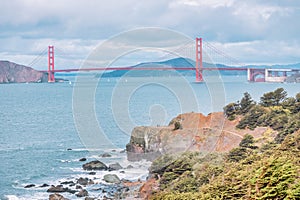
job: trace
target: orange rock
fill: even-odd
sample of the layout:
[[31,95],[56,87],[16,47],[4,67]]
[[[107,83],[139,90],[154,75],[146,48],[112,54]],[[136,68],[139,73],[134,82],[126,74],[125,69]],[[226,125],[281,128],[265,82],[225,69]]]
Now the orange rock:
[[154,178],[151,178],[147,180],[142,186],[139,191],[139,198],[146,199],[144,200],[149,200],[151,198],[152,192],[153,191],[157,191],[159,183],[157,182],[159,181]]

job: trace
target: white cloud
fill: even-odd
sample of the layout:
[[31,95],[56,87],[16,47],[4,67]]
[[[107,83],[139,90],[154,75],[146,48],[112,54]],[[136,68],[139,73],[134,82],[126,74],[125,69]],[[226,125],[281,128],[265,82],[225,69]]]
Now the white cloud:
[[229,43],[219,43],[217,42],[211,43],[215,46],[225,52],[231,52],[231,55],[239,55],[238,57],[234,56],[237,60],[244,64],[274,64],[295,63],[299,63],[300,53],[300,45],[296,43],[284,41],[277,41],[275,49],[274,43],[266,41],[258,40],[256,41],[241,42]]
[[229,7],[236,1],[234,0],[211,0],[207,1],[197,0],[177,0],[179,1],[175,1],[174,4],[183,5],[193,6],[200,7],[209,7],[213,8],[222,7]]
[[[247,0],[243,1],[231,0],[212,0],[208,1],[198,0],[173,0],[150,1],[128,0],[121,1],[113,0],[75,0],[10,0],[1,2],[0,11],[0,45],[1,59],[11,59],[26,64],[32,56],[23,56],[37,54],[39,49],[45,48],[50,44],[54,44],[59,48],[63,49],[74,57],[78,56],[81,60],[96,43],[128,29],[146,26],[151,26],[167,28],[184,33],[193,38],[201,36],[209,41],[224,44],[229,54],[246,62],[250,60],[260,60],[264,62],[279,61],[279,58],[287,62],[293,62],[297,60],[300,43],[299,33],[300,1]],[[281,56],[276,60],[270,57],[275,54],[273,46],[280,46],[276,50]],[[237,50],[238,46],[245,48]],[[234,48],[227,48],[236,44]]]

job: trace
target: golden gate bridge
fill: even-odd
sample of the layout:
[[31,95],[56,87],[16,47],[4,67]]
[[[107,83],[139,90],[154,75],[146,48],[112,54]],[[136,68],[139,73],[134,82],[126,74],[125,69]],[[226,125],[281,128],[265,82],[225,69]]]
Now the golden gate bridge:
[[[262,82],[266,81],[271,82],[284,82],[287,76],[287,73],[293,71],[299,72],[299,69],[273,69],[253,68],[249,68],[239,62],[235,59],[228,55],[223,51],[208,42],[204,42],[202,38],[196,38],[194,46],[195,54],[195,64],[192,66],[169,66],[157,67],[159,66],[151,67],[152,66],[142,67],[125,66],[117,67],[99,67],[79,68],[57,69],[55,67],[55,63],[54,46],[48,46],[48,70],[40,70],[43,72],[48,73],[48,82],[55,82],[55,73],[70,72],[78,72],[105,71],[130,70],[161,70],[190,70],[195,71],[196,82],[204,82],[203,73],[205,71],[243,71],[247,72],[247,77],[248,81],[255,82]],[[205,56],[208,57],[210,61],[214,60],[214,63],[219,63],[216,65],[203,61]],[[224,65],[221,67],[217,66]]]

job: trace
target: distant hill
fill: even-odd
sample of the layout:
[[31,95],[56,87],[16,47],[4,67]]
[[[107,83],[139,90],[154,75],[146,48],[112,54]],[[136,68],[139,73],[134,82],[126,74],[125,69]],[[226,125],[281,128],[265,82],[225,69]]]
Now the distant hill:
[[[132,77],[155,76],[195,76],[195,70],[173,70],[175,71],[169,70],[164,71],[162,70],[116,70],[118,71],[104,72],[103,74],[99,74],[96,76],[109,77],[120,77],[126,75]],[[188,58],[178,57],[180,58],[176,58],[164,61],[158,62],[148,62],[142,63],[132,66],[132,68],[159,67],[175,67],[173,68],[180,67],[187,67],[185,68],[195,67],[195,61]],[[287,68],[300,69],[300,63],[295,64],[283,65],[248,65],[242,67],[257,68]],[[220,71],[220,75],[230,75],[234,76],[239,75],[245,75],[248,73],[245,71]],[[234,67],[221,64],[203,63],[204,67],[213,67],[211,68],[217,67],[219,68]],[[216,74],[216,72],[210,71],[205,71],[206,75],[212,74]]]
[[42,72],[37,71],[32,68],[22,65],[7,61],[0,61],[0,83],[17,83],[36,82],[47,82],[47,74]]

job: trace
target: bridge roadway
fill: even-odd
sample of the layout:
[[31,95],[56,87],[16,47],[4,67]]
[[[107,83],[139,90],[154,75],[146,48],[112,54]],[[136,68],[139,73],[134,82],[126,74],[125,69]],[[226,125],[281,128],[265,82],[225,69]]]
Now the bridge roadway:
[[[63,69],[59,69],[51,70],[51,72],[68,72],[87,71],[104,71],[123,70],[183,70],[196,70],[196,68],[192,67],[100,67],[96,68],[77,68]],[[214,70],[233,71],[247,71],[247,68],[228,67],[224,68],[215,68],[211,67],[209,68],[205,67],[200,70],[206,70],[210,71]],[[41,70],[41,72],[49,72],[46,70]]]

